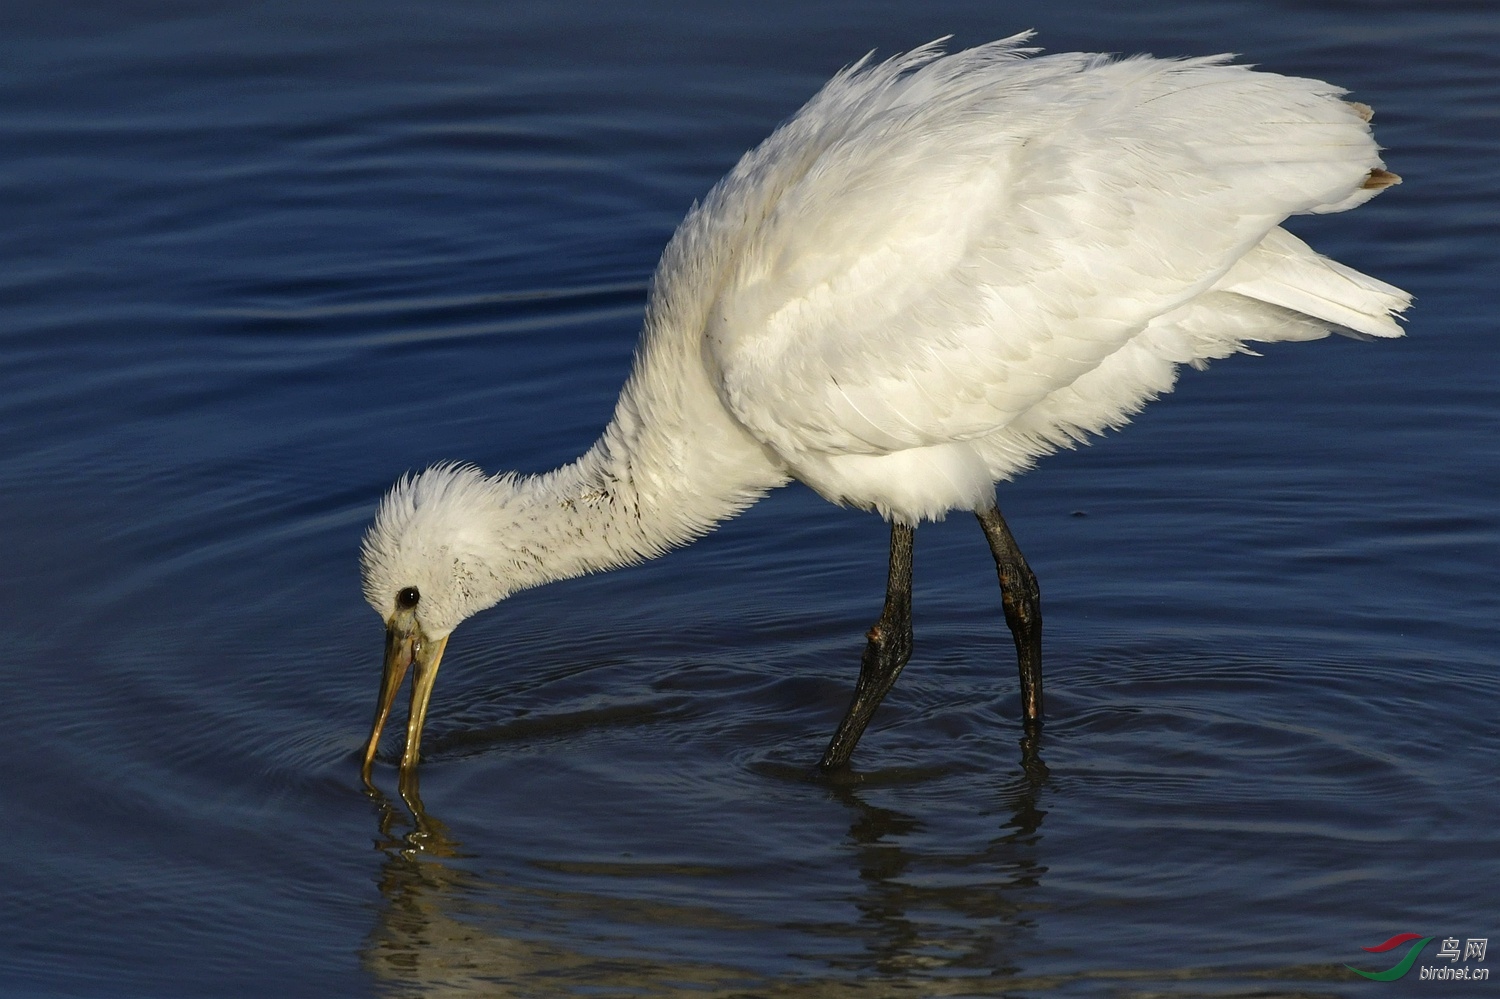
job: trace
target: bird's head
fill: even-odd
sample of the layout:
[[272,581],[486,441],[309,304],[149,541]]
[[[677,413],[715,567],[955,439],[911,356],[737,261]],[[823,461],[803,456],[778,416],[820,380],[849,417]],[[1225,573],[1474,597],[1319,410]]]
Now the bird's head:
[[506,567],[515,560],[507,550],[502,512],[515,489],[511,477],[488,477],[471,466],[441,465],[399,481],[383,499],[362,546],[363,593],[387,627],[382,684],[362,772],[367,783],[382,730],[407,671],[414,668],[407,739],[401,765],[403,776],[415,766],[429,698],[449,635],[461,621],[498,602],[517,587],[507,581]]

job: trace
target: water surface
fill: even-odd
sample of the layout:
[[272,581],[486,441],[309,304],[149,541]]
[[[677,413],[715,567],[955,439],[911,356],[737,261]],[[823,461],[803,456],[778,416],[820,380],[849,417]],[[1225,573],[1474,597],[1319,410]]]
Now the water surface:
[[[1360,950],[1396,934],[1496,937],[1500,427],[1493,322],[1500,195],[1500,16],[1485,5],[1005,3],[491,4],[81,4],[0,13],[0,570],[13,622],[3,721],[10,750],[0,992],[39,997],[546,995],[1396,995],[1343,969],[1395,963]],[[970,45],[1032,26],[1047,48],[1240,54],[1269,69],[1333,79],[1373,106],[1390,166],[1408,181],[1357,212],[1297,224],[1320,249],[1419,295],[1404,341],[1292,344],[1194,371],[1123,433],[1047,461],[1000,496],[1046,594],[1048,725],[1027,742],[991,562],[971,517],[923,527],[917,536],[916,656],[860,746],[855,780],[834,786],[805,779],[845,704],[884,580],[885,527],[789,486],[692,548],[638,568],[518,595],[455,634],[429,721],[419,814],[394,795],[389,746],[377,773],[390,801],[362,793],[356,763],[375,695],[382,628],[358,594],[357,541],[380,493],[400,472],[451,457],[535,472],[577,456],[601,429],[628,368],[654,259],[691,201],[844,63],[950,34]]]

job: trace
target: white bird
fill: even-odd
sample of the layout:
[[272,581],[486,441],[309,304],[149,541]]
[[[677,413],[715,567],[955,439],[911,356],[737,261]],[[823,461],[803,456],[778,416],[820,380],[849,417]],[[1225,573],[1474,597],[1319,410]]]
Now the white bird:
[[841,768],[909,656],[913,527],[959,509],[977,514],[997,564],[1006,619],[1018,650],[1025,720],[1042,718],[1038,585],[997,508],[994,485],[1024,472],[1038,457],[1123,424],[1147,402],[1172,389],[1177,368],[1245,350],[1246,341],[1312,340],[1331,333],[1396,338],[1409,294],[1318,254],[1279,225],[1288,215],[1349,210],[1400,179],[1385,170],[1367,124],[1371,111],[1333,85],[1229,65],[1230,56],[1172,60],[1073,53],[1031,58],[1027,33],[947,56],[936,42],[878,64],[867,58],[840,73],[717,184],[676,229],[655,274],[633,369],[602,437],[579,460],[544,475],[486,475],[471,466],[444,463],[398,482],[384,499],[362,545],[363,594],[387,624],[384,676],[362,772],[367,783],[384,723],[409,665],[416,665],[402,777],[413,775],[430,693],[449,634],[464,619],[527,587],[639,562],[690,542],[793,478],[837,504],[879,512],[892,526],[886,606],[870,633],[853,701],[820,763]]

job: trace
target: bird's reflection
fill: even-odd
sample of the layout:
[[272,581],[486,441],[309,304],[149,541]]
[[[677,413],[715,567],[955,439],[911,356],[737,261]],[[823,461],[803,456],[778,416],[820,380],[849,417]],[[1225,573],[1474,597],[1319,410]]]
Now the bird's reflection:
[[[364,964],[390,995],[461,993],[476,989],[478,994],[572,995],[588,986],[642,990],[658,996],[740,994],[754,976],[744,970],[662,955],[603,956],[589,952],[589,927],[650,925],[654,932],[704,932],[704,906],[617,896],[616,891],[559,890],[510,881],[491,861],[483,866],[425,806],[415,778],[393,799],[371,788],[378,829],[375,846],[384,855],[377,884],[385,903],[365,947]],[[922,819],[871,801],[879,795],[870,785],[828,783],[827,793],[852,813],[846,841],[858,887],[850,897],[855,917],[817,930],[835,937],[837,955],[826,958],[831,979],[814,976],[797,984],[776,980],[777,994],[817,996],[851,974],[897,979],[941,969],[1013,974],[1029,921],[1023,896],[1046,872],[1037,855],[1043,812],[1037,800],[1048,778],[1037,733],[1029,733],[1021,742],[1021,768],[982,809],[1000,822],[979,846],[950,852],[923,842]],[[715,912],[726,933],[781,931],[787,926]]]
[[[1038,797],[1049,775],[1041,756],[1040,727],[1029,726],[1021,741],[1021,773],[1002,795],[998,810],[1007,820],[980,850],[951,854],[917,851],[904,842],[923,833],[923,823],[912,816],[867,802],[854,785],[834,785],[831,793],[854,813],[848,836],[865,890],[855,902],[864,934],[866,969],[889,975],[938,966],[955,969],[983,969],[997,974],[1016,973],[1010,941],[1029,926],[1020,893],[1039,884],[1045,869],[1036,856],[1044,811],[1038,807]],[[942,918],[943,913],[958,914],[963,919]]]
[[385,855],[377,883],[385,904],[364,948],[363,963],[388,995],[445,995],[515,994],[506,986],[515,986],[541,971],[562,969],[579,962],[562,949],[525,939],[521,933],[496,932],[486,924],[504,924],[505,887],[473,871],[469,864],[475,859],[426,808],[414,775],[402,784],[395,801],[372,786],[365,791],[376,807],[378,832],[374,845]]
[[510,884],[498,876],[473,869],[475,859],[427,809],[415,779],[403,784],[397,801],[371,787],[366,792],[376,807],[379,833],[374,844],[385,856],[377,883],[385,903],[363,951],[363,963],[387,996],[493,995],[576,996],[580,988],[601,983],[601,966],[607,964],[608,985],[624,991],[650,991],[653,995],[702,997],[745,977],[739,970],[646,958],[602,961],[599,955],[569,948],[560,930],[599,915],[567,895]]
[[367,967],[382,982],[411,986],[441,981],[456,986],[451,975],[452,944],[461,938],[451,914],[451,901],[471,887],[472,876],[461,867],[447,862],[463,856],[459,843],[451,837],[443,823],[431,817],[423,804],[415,779],[401,788],[399,799],[393,801],[372,785],[365,790],[376,808],[378,833],[374,844],[385,856],[377,884],[385,902],[377,926],[372,930],[363,956]]
[[372,784],[366,784],[365,793],[377,807],[379,836],[375,846],[384,852],[399,854],[410,859],[420,854],[436,857],[460,857],[457,843],[450,837],[444,823],[429,816],[421,797],[419,773],[413,771],[402,778],[399,791],[400,800],[405,808],[400,807]]

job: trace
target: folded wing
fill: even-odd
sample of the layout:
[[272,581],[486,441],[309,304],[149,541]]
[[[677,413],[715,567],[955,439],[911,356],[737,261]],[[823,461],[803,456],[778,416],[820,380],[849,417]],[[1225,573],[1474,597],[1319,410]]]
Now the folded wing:
[[[727,267],[707,324],[706,350],[724,403],[755,435],[793,461],[798,454],[875,454],[981,438],[1034,422],[1049,398],[1120,366],[1120,352],[1162,341],[1175,363],[1228,353],[1243,339],[1307,338],[1335,327],[1377,337],[1400,333],[1388,314],[1406,305],[1405,293],[1319,256],[1277,226],[1290,214],[1350,209],[1396,178],[1384,172],[1362,108],[1329,84],[1251,71],[1219,57],[1178,61],[1074,55],[1023,59],[1020,37],[943,58],[930,47],[877,66],[845,71],[726,178],[717,203],[755,206],[739,251]],[[1221,336],[1213,333],[1212,302],[1244,303]],[[1117,410],[1130,411],[1132,389],[1122,382]]]

